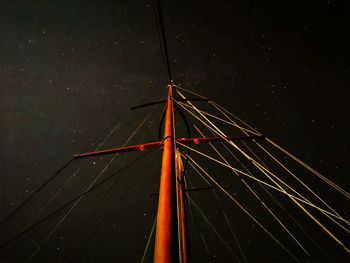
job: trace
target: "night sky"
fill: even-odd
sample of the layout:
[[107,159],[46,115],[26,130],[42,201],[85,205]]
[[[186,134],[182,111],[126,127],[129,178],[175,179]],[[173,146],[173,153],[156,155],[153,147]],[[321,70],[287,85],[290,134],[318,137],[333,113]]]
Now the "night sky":
[[[151,1],[50,1],[11,1],[1,0],[0,5],[1,171],[0,191],[1,219],[5,216],[75,154],[92,148],[114,121],[128,123],[117,137],[106,146],[120,146],[135,127],[150,109],[131,111],[130,107],[144,102],[161,99],[166,96],[166,81]],[[258,130],[276,141],[346,190],[350,191],[348,141],[348,90],[350,82],[350,24],[349,7],[339,1],[310,0],[306,1],[162,1],[170,61],[174,83],[214,99]],[[145,170],[151,171],[150,180],[141,177],[135,194],[122,204],[101,228],[89,245],[72,262],[134,262],[140,260],[148,233],[152,226],[156,202],[148,193],[157,191],[157,183],[160,153],[149,153],[158,158],[146,170],[141,164],[132,169],[138,172]],[[97,202],[93,197],[84,203],[81,214],[76,214],[68,225],[32,262],[69,262],[59,253],[69,253],[74,237],[80,234],[77,226]],[[0,255],[4,262],[23,262],[34,249],[24,244],[36,245],[46,231],[42,230],[19,241],[17,246]],[[246,249],[252,253],[249,262],[288,262],[292,260],[281,253],[273,257],[273,252],[258,253],[251,246]],[[158,140],[158,122],[162,107],[156,107],[151,113],[155,120],[146,124],[154,128],[131,142]],[[330,241],[329,257],[307,262],[345,262],[350,257]],[[66,201],[80,192],[90,181],[93,169],[87,169],[81,185],[78,179],[61,199]],[[27,224],[28,217],[25,212],[19,215],[10,228],[1,230],[7,238]],[[121,192],[115,192],[100,210],[104,213]],[[349,201],[338,204],[350,218]],[[221,257],[207,262],[230,262],[229,257]],[[95,212],[88,220],[93,225],[100,215]],[[116,241],[115,228],[119,229],[123,241]],[[129,206],[141,204],[141,208],[130,211]],[[140,242],[132,239],[136,234],[142,233]],[[123,179],[119,189],[128,185],[128,181]],[[131,160],[139,154],[133,153],[124,160]],[[104,165],[90,161],[90,167]],[[34,203],[27,212],[37,208]],[[136,227],[129,223],[135,218]],[[239,228],[239,221],[236,217],[235,225]],[[38,201],[46,200],[43,194]],[[117,254],[119,248],[125,255]]]

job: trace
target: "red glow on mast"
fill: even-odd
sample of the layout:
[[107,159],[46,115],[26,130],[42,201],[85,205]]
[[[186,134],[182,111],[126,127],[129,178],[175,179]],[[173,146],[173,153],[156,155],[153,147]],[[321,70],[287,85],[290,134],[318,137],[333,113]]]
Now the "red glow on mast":
[[174,143],[175,141],[173,111],[172,90],[172,83],[168,87],[168,95],[165,125],[163,148],[162,166],[161,171],[160,185],[157,217],[156,238],[155,245],[154,262],[156,263],[173,262],[175,244],[173,235],[174,231],[174,221],[176,213],[173,208],[174,206],[174,182],[175,184],[174,175]]

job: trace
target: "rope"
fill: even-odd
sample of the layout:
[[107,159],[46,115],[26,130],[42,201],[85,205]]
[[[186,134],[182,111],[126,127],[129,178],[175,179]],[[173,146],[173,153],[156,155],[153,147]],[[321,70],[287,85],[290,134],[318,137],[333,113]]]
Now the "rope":
[[225,246],[229,252],[233,255],[237,262],[241,262],[240,260],[229,245],[228,242],[226,242],[216,229],[213,224],[212,224],[208,218],[204,213],[198,206],[190,196],[189,194],[188,197],[189,200],[194,206],[203,218],[208,225],[213,231],[217,236],[219,239]]
[[[298,206],[317,224],[334,240],[339,244],[349,253],[349,249],[323,225],[308,211],[306,210],[304,206],[300,204],[298,199],[287,193],[284,188],[279,185],[276,181],[271,178],[268,174],[272,176],[285,186],[297,194],[305,200],[302,201],[308,201],[307,203],[315,207],[317,207],[307,200],[305,197],[296,191],[277,177],[270,171],[257,162],[238,147],[237,145],[230,141],[227,142],[240,152],[250,161],[277,186],[281,191],[286,193],[291,200]],[[322,176],[310,167],[305,164],[285,150],[278,146],[270,140],[268,141],[274,145],[290,157],[295,160],[301,164],[310,171],[314,173],[344,195],[349,197],[349,194],[344,190],[337,186],[332,182]],[[191,107],[199,113],[212,127],[207,124],[194,115],[198,119],[208,128],[224,138],[225,134],[217,127],[207,118],[191,103],[187,102]],[[332,215],[345,222],[349,225],[349,222],[339,216],[336,216],[332,214]],[[318,208],[321,212],[329,214],[327,216],[328,218],[331,213],[322,209]],[[330,219],[345,230],[348,231],[344,227],[334,220]],[[178,93],[181,97],[185,98],[179,91]],[[251,128],[250,126],[243,122],[244,121],[238,120],[246,125]],[[229,115],[234,116],[233,113]],[[228,112],[227,110],[224,111]],[[211,128],[214,127],[215,129]]]
[[159,0],[152,0],[152,4],[154,13],[156,20],[157,30],[162,56],[163,62],[165,65],[167,76],[168,83],[172,83],[172,77],[170,65],[166,38],[164,26],[164,22],[161,5]]
[[252,130],[256,132],[260,135],[261,135],[261,133],[245,122],[236,116],[220,105],[215,102],[216,101],[212,101],[209,103],[215,107],[215,108],[219,108],[221,109],[230,115],[237,120],[245,125]]
[[[67,261],[68,263],[71,262],[81,249],[89,240],[96,232],[99,228],[110,215],[113,211],[119,204],[120,202],[131,189],[141,177],[142,174],[143,176],[143,173],[139,173],[133,180],[126,189],[116,201],[110,209],[102,216],[100,220],[95,226],[89,234],[85,237],[71,256]],[[149,166],[153,159],[148,163]],[[144,173],[147,170],[143,170]]]
[[[254,141],[259,148],[260,148],[270,157],[276,162],[294,178],[318,199],[325,205],[333,212],[338,216],[342,218],[335,210],[318,195],[310,188],[303,182],[292,172],[279,161],[269,152],[260,144],[258,142],[254,140]],[[278,145],[271,141],[272,140],[267,139],[269,142],[291,158],[296,161],[303,166],[313,173],[320,177],[322,179],[327,182],[334,188],[347,196],[348,194],[347,192],[323,176],[306,164],[304,163],[299,159]],[[344,230],[349,233],[349,230],[329,216],[329,215],[322,212],[327,217],[334,222]],[[216,106],[214,105],[222,114],[232,121],[229,117]]]
[[31,200],[46,186],[62,172],[73,160],[73,158],[70,160],[61,167],[51,176],[38,188],[31,193],[28,197],[13,210],[9,213],[3,221],[2,221],[0,226],[2,226],[6,224],[18,211],[22,208]]
[[[34,198],[36,194],[37,194],[63,171],[74,159],[73,158],[65,164],[55,173],[49,178],[36,190],[24,201],[15,209],[9,214],[1,224],[2,227],[5,224],[23,207],[32,199]],[[77,175],[79,171],[85,163],[84,161],[84,163],[80,165],[77,169],[67,180],[63,185],[63,186],[57,188],[54,193],[51,194],[51,196],[42,207],[35,215],[26,225],[27,226],[31,224],[37,217],[48,205],[57,195],[59,192],[63,190],[65,186],[69,183],[72,178],[73,177]],[[98,150],[100,146],[102,146],[105,142],[115,131],[118,126],[119,128],[119,124],[118,124],[114,126],[112,130],[106,138],[101,141],[95,149],[96,150]],[[115,120],[107,129],[107,130],[111,127],[117,122]],[[96,141],[98,137],[93,140],[94,141]]]
[[[260,144],[254,140],[256,144],[260,148],[267,154],[285,170],[291,175],[301,184],[309,191],[315,196],[332,211],[339,216],[339,214],[331,207],[311,189],[303,182],[293,173],[279,161],[269,152]],[[223,115],[229,119],[234,123],[226,114],[214,105]],[[254,155],[254,152],[246,145],[246,146]],[[243,129],[242,131],[247,135],[245,131]],[[267,168],[266,166],[265,168]]]
[[[231,122],[225,120],[221,118],[199,109],[197,110],[204,115],[208,116],[221,121],[222,122],[228,124],[241,130],[242,131],[248,132],[255,135],[259,135],[261,134],[244,128],[238,125]],[[190,106],[186,105],[186,103],[181,102],[177,101],[178,104],[180,104],[185,107],[190,108],[191,108]]]
[[[317,243],[310,235],[300,224],[286,209],[272,194],[263,184],[259,183],[258,182],[259,185],[270,197],[284,212],[296,225],[316,246],[323,254],[325,254],[323,250]],[[214,102],[210,104],[230,121],[234,124],[236,124],[236,122],[231,119],[225,112],[225,111],[236,119],[252,129],[254,129],[253,128],[231,113],[218,104]],[[229,154],[233,156],[249,174],[252,175],[248,168],[242,163],[239,160],[228,148],[224,143],[221,143],[224,147],[229,153]],[[254,152],[244,141],[243,143],[252,154],[267,168],[266,163],[265,165],[262,161]],[[245,131],[241,131],[246,135],[248,135]],[[252,141],[256,142],[255,140]]]
[[[46,200],[46,201],[37,212],[36,210],[34,216],[31,217],[30,221],[28,221],[24,227],[24,230],[21,232],[27,232],[26,229],[31,229],[31,225],[35,220],[47,207],[55,198],[70,182],[75,176],[77,176],[80,171],[87,162],[87,160],[84,160],[84,162],[80,164],[78,168],[69,176],[62,186],[57,187],[55,191],[51,193],[50,198]],[[98,144],[95,148],[97,151],[116,130],[119,126],[119,125],[116,120],[105,130],[107,131],[110,127],[114,127],[113,128],[106,137],[103,138]],[[48,182],[40,187],[42,188],[37,191],[38,192],[45,187],[48,183]],[[63,171],[64,168],[68,166],[68,164],[67,164],[59,170],[59,172]],[[93,141],[96,141],[100,136],[99,134]],[[73,159],[69,162],[71,162],[75,159]],[[37,226],[37,223],[33,225]],[[23,203],[22,207],[25,205]]]
[[[247,263],[247,260],[245,255],[239,242],[231,224],[223,207],[220,201],[215,189],[213,187],[212,191],[220,208],[222,212],[226,222],[232,235],[243,258],[245,263]],[[200,172],[196,167],[192,166],[193,169],[199,174],[200,174]],[[210,184],[205,177],[201,176],[208,185],[210,185]]]
[[[266,204],[266,203],[261,200],[261,199],[255,192],[248,184],[245,180],[240,178],[241,181],[248,189],[253,195],[263,206],[271,215],[282,227],[297,244],[308,256],[310,256],[308,252],[306,250],[283,223],[273,212]],[[226,164],[231,166],[228,161],[224,158],[212,143],[208,143],[221,158]],[[195,127],[199,133],[203,136],[205,135],[195,126]],[[233,170],[237,177],[239,177],[239,174]]]
[[[312,214],[308,211],[294,198],[289,194],[275,181],[266,173],[268,173],[274,177],[276,179],[286,186],[291,190],[306,200],[308,200],[307,199],[288,185],[282,181],[271,172],[261,165],[239,148],[236,144],[231,141],[229,141],[225,140],[240,152],[249,160],[263,173],[273,182],[284,192],[285,192],[292,201],[296,204],[316,223],[334,240],[345,249],[345,251],[349,253],[350,250],[337,238],[323,225],[317,220],[315,218]],[[198,111],[198,110],[192,103],[188,101],[188,104],[192,106],[192,108],[196,110],[199,114],[215,128],[214,132],[215,132],[221,136],[225,139],[226,135],[217,127],[209,120],[199,112]],[[186,98],[179,92],[178,92],[181,97]],[[213,130],[210,126],[206,125],[206,126],[212,130]],[[338,217],[338,218],[342,220],[343,219]]]
[[203,99],[208,99],[208,98],[204,96],[194,92],[186,89],[182,87],[175,85],[173,86],[176,87],[176,88],[187,92],[191,94],[199,97]]
[[136,158],[118,170],[95,185],[88,190],[80,194],[52,212],[48,215],[44,217],[26,229],[16,235],[7,241],[3,243],[0,245],[0,249],[5,247],[14,241],[18,239],[31,230],[37,226],[38,226],[60,212],[81,197],[89,193],[93,190],[97,188],[112,178],[116,175],[123,171],[127,168],[132,165],[137,161],[143,158],[149,154],[151,152],[146,153],[140,157]]
[[[237,169],[218,160],[195,149],[191,148],[191,151],[199,154],[213,161],[239,173],[243,175],[267,186],[275,190],[284,194],[292,199],[294,199],[310,206],[317,209],[318,210],[347,223],[347,224],[350,223],[350,222],[343,218],[336,215],[317,206],[312,203],[306,199],[306,200],[297,197],[287,192],[282,188],[279,188],[269,184],[251,175]],[[178,142],[177,144],[183,146],[181,147],[189,148],[191,147],[189,147],[185,145]]]
[[[115,177],[111,183],[109,185],[105,191],[102,197],[99,201],[99,202],[96,206],[94,211],[91,213],[90,218],[86,219],[85,222],[89,222],[91,218],[92,219],[93,219],[92,215],[97,211],[98,207],[100,207],[103,201],[108,198],[108,195],[112,189],[116,182],[117,178]],[[150,126],[148,124],[147,130],[148,131],[144,133],[138,143],[140,143],[144,138],[149,131],[148,127]],[[63,255],[61,259],[61,261],[62,261],[65,255]],[[76,251],[76,250],[72,253],[74,254]],[[153,110],[155,108],[154,106]],[[151,113],[153,111],[152,109]],[[78,246],[79,248],[79,245]]]
[[189,155],[188,157],[190,161],[190,165],[193,167],[192,163],[196,165],[207,177],[208,178],[226,195],[246,214],[271,238],[288,254],[296,261],[299,262],[299,261],[278,239],[273,236],[271,232],[270,232],[246,209],[226,190],[215,180],[196,162]]
[[[196,224],[195,219],[194,217],[191,203],[188,198],[186,198],[187,203],[189,208],[191,219],[193,223],[194,227],[194,229],[198,230],[200,237],[205,249],[208,256],[209,257],[211,257],[211,253],[212,254],[209,249],[208,245],[203,234],[200,229],[199,224]],[[185,188],[188,189],[187,180],[187,176],[184,176],[184,178]],[[189,196],[189,192],[187,190],[186,195],[187,197]],[[189,184],[191,188],[192,186],[190,180],[189,179]]]
[[[242,150],[233,142],[226,139],[227,136],[209,120],[199,112],[199,114],[207,120],[215,129],[207,124],[197,116],[188,110],[184,107],[182,107],[200,121],[209,129],[218,135],[228,143],[232,145],[236,149],[246,158],[254,165],[270,180],[279,188],[271,187],[275,189],[275,190],[280,189],[279,191],[286,194],[294,203],[296,200],[302,200],[302,202],[307,203],[323,211],[326,211],[312,204],[302,195],[294,189],[279,178],[269,170],[256,161]],[[296,198],[292,195],[286,192],[286,190],[278,184],[275,180],[270,177],[273,177],[289,189],[304,199]],[[206,156],[211,159],[212,159],[221,164],[226,165],[221,162],[211,157]],[[192,103],[188,102],[197,112],[198,110]],[[251,177],[245,173],[234,168],[237,171],[249,177]],[[343,221],[347,221],[345,219],[338,217],[340,216],[334,216]],[[264,184],[267,184],[253,177],[252,178]],[[329,214],[333,214],[327,211],[325,212]],[[188,147],[179,143],[180,144],[185,147],[188,148]],[[183,96],[180,92],[179,95]],[[272,185],[267,185],[270,186]]]
[[143,263],[145,259],[146,255],[147,254],[151,239],[154,233],[155,225],[156,225],[156,221],[157,217],[155,217],[150,233],[145,247],[143,255],[141,261],[141,263]]
[[[41,248],[51,236],[55,233],[58,228],[70,214],[76,206],[77,206],[84,196],[81,196],[80,198],[76,200],[72,206],[52,229],[49,233],[34,251],[29,258],[27,262],[30,262],[35,256]],[[119,154],[117,152],[104,167],[101,171],[89,185],[86,189],[85,191],[89,190],[104,173]],[[124,146],[130,141],[143,125],[151,113],[152,112],[149,112],[144,119],[130,136],[124,144],[123,146]]]
[[[301,231],[305,233],[305,234],[318,248],[323,254],[324,252],[323,250],[317,243],[308,233],[300,224],[286,209],[272,194],[264,185],[258,182],[259,185],[269,196],[284,212],[298,227]],[[242,163],[239,160],[228,148],[224,143],[221,143],[228,152],[234,159],[240,163],[244,170],[245,169],[252,177],[252,174],[248,168]]]
[[340,187],[324,176],[322,175],[311,167],[289,152],[268,138],[266,138],[267,141],[275,147],[297,162],[300,164],[309,171],[316,175],[317,176],[322,180],[331,186],[342,194],[348,198],[350,198],[350,194],[345,190]]
[[[291,175],[295,179],[310,192],[326,206],[335,214],[340,217],[341,217],[335,210],[318,195],[303,182],[292,172],[287,168],[271,154],[262,146],[258,143],[256,142],[257,145],[270,157],[276,162]],[[346,231],[350,233],[349,230],[346,230]]]

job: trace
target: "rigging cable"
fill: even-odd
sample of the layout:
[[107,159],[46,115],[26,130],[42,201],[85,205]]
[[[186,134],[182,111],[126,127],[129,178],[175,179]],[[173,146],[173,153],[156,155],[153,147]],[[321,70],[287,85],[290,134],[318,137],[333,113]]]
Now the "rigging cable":
[[[258,183],[259,185],[264,191],[284,212],[294,223],[312,242],[325,256],[327,256],[324,251],[315,240],[315,239],[311,237],[311,236],[301,225],[287,210],[273,195],[264,185],[259,182]],[[252,176],[253,176],[252,172],[238,159],[224,143],[221,143],[223,146],[227,151],[235,160],[239,162],[245,171]]]
[[[318,225],[335,241],[345,249],[349,254],[350,250],[336,237],[320,222],[308,211],[305,208],[299,201],[308,201],[307,204],[312,205],[306,198],[301,195],[284,183],[283,184],[303,198],[303,200],[299,200],[289,194],[287,194],[281,185],[277,184],[268,174],[273,175],[277,179],[269,170],[265,168],[248,155],[238,148],[238,146],[231,142],[227,142],[236,148],[239,151],[249,160],[263,173],[279,187],[282,191],[286,193],[293,202],[300,208]],[[296,157],[291,154],[285,150],[281,147],[271,141],[272,140],[267,139],[267,141],[286,154],[291,158],[313,173],[341,193],[347,197],[349,197],[348,193],[325,177],[321,175],[316,171]],[[216,130],[210,127],[202,121],[206,126],[217,134],[224,139],[224,133],[219,129],[211,122],[194,106],[189,102],[188,102],[192,107],[194,109],[216,129]],[[318,208],[320,211],[335,223],[346,231],[349,231],[332,218],[328,217],[331,213],[322,209]],[[226,110],[222,108],[224,110],[244,124],[255,131],[253,128]],[[343,218],[339,216],[339,214],[335,212],[337,216],[333,214],[331,215],[349,224],[349,222]],[[183,99],[185,97],[182,95]],[[213,105],[215,106],[215,101]],[[216,104],[220,107],[220,105]],[[195,116],[197,119],[199,118]]]
[[[294,223],[311,241],[324,255],[325,256],[327,256],[324,251],[319,245],[316,241],[305,229],[287,210],[274,196],[263,184],[259,183],[258,182],[259,185],[263,190],[282,210]],[[218,104],[213,101],[210,104],[233,124],[238,126],[237,122],[236,121],[241,121],[241,122],[247,126],[247,125],[238,118],[231,113],[231,117],[233,115],[233,117],[237,120],[235,121],[234,121],[225,113],[225,109]],[[251,175],[253,175],[249,169],[240,161],[224,143],[221,143],[221,144],[233,158],[237,161],[238,161],[245,171]],[[255,157],[267,168],[266,163],[265,165],[262,161],[254,152],[245,142],[242,142],[247,148],[250,152],[254,154]],[[241,129],[241,130],[245,135],[249,135],[246,131]],[[255,131],[257,131],[251,127],[249,127]],[[229,113],[228,111],[226,110]]]
[[193,95],[200,97],[202,99],[208,99],[208,98],[204,96],[194,92],[186,89],[182,87],[181,87],[178,85],[174,85],[175,88],[176,86],[176,88],[187,92]]
[[345,197],[350,198],[350,193],[340,187],[324,176],[322,175],[311,167],[289,152],[270,139],[268,138],[265,139],[275,147],[300,164],[305,168],[317,176],[322,180],[338,191],[345,196]]
[[[200,112],[192,103],[188,102],[204,119],[210,123],[210,125],[208,124],[185,107],[182,108],[192,115],[205,125],[208,129],[212,131],[219,136],[225,141],[235,148],[237,150],[263,173],[270,180],[277,186],[280,191],[284,193],[294,202],[296,202],[296,200],[301,201],[317,208],[315,205],[308,201],[305,197],[279,178],[273,173],[251,157],[241,149],[233,142],[226,139],[226,135],[215,125],[207,118],[202,114]],[[272,178],[273,177],[283,185],[302,198],[302,199],[296,197],[290,194],[280,185]],[[348,222],[345,219],[330,212],[320,208],[318,208],[320,211],[324,211],[326,213],[334,216],[343,221]],[[243,172],[235,168],[234,169],[240,173],[245,175],[255,180],[262,181]],[[225,166],[227,165],[211,157],[204,154],[208,158],[213,160]],[[180,143],[178,143],[186,148],[190,148]],[[204,155],[197,151],[193,149],[192,150],[198,153]],[[278,189],[275,187],[269,186],[273,188]],[[211,124],[214,128],[210,127]],[[268,184],[264,182],[264,184]],[[182,106],[181,104],[178,105]]]
[[[235,143],[231,142],[226,139],[226,141],[230,144],[236,149],[243,154],[243,156],[247,158],[253,164],[275,184],[276,184],[281,191],[287,194],[288,197],[297,205],[316,223],[334,240],[339,244],[348,252],[349,252],[348,248],[336,237],[322,224],[308,211],[298,202],[297,198],[293,197],[289,194],[274,180],[270,177],[272,176],[286,186],[291,190],[296,193],[304,199],[303,201],[307,200],[306,199],[292,188],[284,182],[277,177],[272,173],[257,162],[238,147]],[[224,139],[226,137],[224,133],[218,128],[207,118],[201,113],[198,110],[193,104],[188,101],[188,104],[192,106],[192,108],[196,110],[204,119],[210,123],[214,128],[211,127],[202,120],[200,120],[197,116],[193,115],[197,118],[211,130],[215,132],[217,134]],[[181,97],[186,98],[180,93],[182,92],[178,92]],[[344,220],[345,219],[337,217],[340,219],[344,221]],[[270,174],[271,176],[267,175]]]
[[[310,192],[319,200],[326,206],[335,214],[340,217],[341,217],[339,213],[338,213],[327,203],[318,195],[303,182],[292,172],[287,168],[270,153],[262,146],[258,143],[256,142],[257,145],[275,161],[284,169],[303,186]],[[342,226],[341,226],[343,229],[349,233],[350,233],[349,230],[346,229]],[[334,222],[338,224],[335,220]],[[324,215],[328,216],[327,214]],[[332,218],[329,219],[333,220]]]
[[[338,191],[345,196],[349,198],[350,198],[350,193],[343,189],[327,178],[305,163],[285,149],[280,146],[279,145],[268,138],[266,138],[267,141],[282,152],[298,163],[312,173],[328,184],[336,190]],[[240,119],[222,106],[213,101],[211,103],[216,106],[220,108],[221,110],[226,112],[228,114],[248,127],[257,132],[256,130]]]
[[[177,104],[175,104],[175,108],[176,110],[179,114],[184,122],[187,132],[187,136],[188,138],[192,138],[191,133],[190,127],[184,115],[184,114],[181,110]],[[183,167],[183,171],[185,172],[188,165],[188,161],[186,157],[185,162]],[[190,149],[187,149],[186,153],[185,154],[185,155],[189,155],[190,153]],[[191,147],[191,143],[187,144]]]
[[[260,133],[254,132],[248,129],[246,129],[236,124],[234,124],[221,118],[204,111],[198,109],[198,112],[202,113],[202,114],[213,118],[218,120],[222,122],[230,125],[241,130],[242,131],[248,132],[254,135],[260,135]],[[192,109],[194,109],[190,106],[189,106],[182,102],[177,101],[178,104],[184,107],[186,107]]]
[[31,200],[46,186],[62,172],[74,159],[73,158],[66,163],[60,168],[51,176],[38,188],[31,193],[28,197],[13,210],[9,213],[3,221],[2,221],[0,226],[2,226],[8,222],[18,211],[22,208]]
[[[256,181],[265,185],[275,190],[284,194],[290,198],[303,203],[331,216],[345,222],[345,223],[350,224],[350,221],[347,220],[319,207],[312,203],[308,200],[303,197],[303,199],[291,194],[287,192],[282,188],[280,188],[281,186],[277,184],[278,187],[276,187],[251,175],[233,167],[222,162],[208,155],[193,148],[191,148],[192,151],[213,161],[224,166],[241,174]],[[177,144],[183,146],[181,147],[189,148],[189,147],[183,144],[178,142]],[[292,191],[296,192],[294,189],[289,186],[292,190]],[[267,174],[262,171],[265,175]],[[281,182],[285,184],[283,181]]]
[[[186,196],[187,196],[186,200],[189,208],[191,218],[193,223],[194,229],[198,230],[200,237],[205,249],[207,254],[209,258],[213,256],[212,255],[211,251],[210,251],[206,240],[199,226],[201,225],[197,224],[193,213],[193,210],[191,202],[190,202],[188,197],[189,195],[189,191],[186,191]],[[189,190],[188,185],[192,188],[192,186],[190,180],[187,184],[187,176],[184,176],[184,178],[185,188]]]
[[[66,180],[63,185],[57,187],[55,191],[50,194],[50,198],[48,198],[38,211],[35,211],[35,213],[33,217],[28,221],[24,227],[24,229],[26,229],[30,227],[30,226],[35,220],[47,207],[56,197],[71,181],[74,177],[78,175],[81,170],[85,165],[88,161],[88,159],[87,159],[78,166],[78,167]],[[97,150],[113,135],[115,131],[119,128],[120,124],[116,122],[121,118],[113,122],[102,134],[109,130],[112,127],[111,131],[98,142],[97,142],[97,146],[93,149]],[[100,136],[99,134],[93,141],[98,141],[97,140]],[[42,186],[40,190],[46,186],[47,184]],[[73,161],[74,159],[70,160]],[[62,168],[61,171],[63,170]]]
[[[287,233],[296,243],[309,257],[310,255],[308,252],[303,246],[296,238],[279,218],[273,212],[268,206],[249,185],[244,179],[240,178],[239,174],[236,171],[232,170],[235,175],[239,178],[244,185],[253,195],[261,204],[271,215],[280,225]],[[212,143],[208,143],[227,165],[231,166],[230,164],[224,157],[216,148]],[[204,136],[202,132],[197,128],[197,131],[203,136]],[[234,155],[233,156],[236,158]]]
[[[2,226],[8,222],[15,214],[31,200],[46,186],[54,179],[55,179],[57,175],[61,173],[74,159],[72,158],[66,163],[61,167],[51,176],[38,188],[31,193],[28,197],[6,216],[4,220],[2,220],[0,226]],[[102,67],[108,63],[106,62],[100,65],[95,71],[95,73],[96,73],[101,70]],[[119,120],[116,120],[108,127],[105,129],[107,130]],[[91,74],[89,76],[91,77],[95,74]],[[99,136],[95,138],[96,141]]]
[[172,77],[168,52],[167,44],[164,26],[164,22],[161,5],[160,0],[152,0],[153,11],[154,11],[156,22],[157,27],[157,31],[159,39],[163,62],[165,65],[167,77],[167,82],[168,84],[172,83]]
[[[231,224],[219,198],[214,188],[213,187],[211,191],[215,197],[216,200],[223,215],[233,238],[241,254],[244,261],[245,262],[247,263],[248,262],[246,257],[239,242]],[[208,185],[211,186],[210,182],[203,176],[201,176]],[[200,173],[196,167],[192,166],[192,167],[198,174]]]
[[[34,191],[19,205],[1,222],[0,226],[2,226],[8,222],[17,212],[21,209],[31,200],[46,186],[60,174],[65,168],[69,166],[69,164],[74,160],[73,158],[70,160],[61,167],[51,176],[38,188]],[[110,124],[102,134],[109,130],[112,126],[114,128],[111,130],[114,130],[116,126],[119,126],[119,124],[116,124],[117,122],[120,118],[119,119]],[[98,142],[97,141],[98,145],[96,149],[97,150],[99,146],[101,146],[106,140],[106,138]],[[92,142],[94,142],[98,140],[98,138],[102,135],[98,135]],[[78,171],[75,171],[75,173],[74,174]],[[111,135],[110,133],[109,136]]]
[[[126,189],[116,201],[110,209],[101,217],[99,221],[88,235],[82,241],[74,252],[68,260],[67,263],[72,262],[72,261],[79,252],[81,249],[90,239],[96,232],[105,221],[119,204],[125,196],[137,182],[141,177],[144,173],[141,173],[146,171],[144,170],[138,174],[132,181]],[[146,167],[147,167],[154,161],[154,157],[148,164]]]
[[150,243],[151,240],[154,233],[156,222],[157,217],[155,217],[151,230],[149,234],[149,235],[144,251],[141,261],[141,263],[144,263],[145,262],[145,258],[147,254]]
[[[115,177],[105,191],[102,197],[99,201],[98,205],[96,205],[95,210],[91,213],[90,217],[92,217],[92,216],[102,204],[103,201],[108,198],[108,195],[112,189],[116,182],[117,178]],[[140,144],[141,140],[142,142],[147,133],[145,133],[141,136],[143,137],[140,139],[138,144]],[[90,218],[89,218],[85,220],[85,222],[89,222],[90,220]],[[75,254],[77,249],[72,253]],[[61,261],[63,260],[64,256],[63,254],[63,258],[62,256]],[[155,107],[154,107],[151,112],[153,111]],[[148,131],[149,133],[149,128]],[[78,246],[79,248],[79,245]]]
[[[276,162],[289,174],[303,186],[310,192],[325,205],[333,212],[337,215],[340,216],[333,208],[329,205],[318,195],[310,188],[303,182],[291,171],[269,152],[259,143],[255,141],[254,141],[257,146],[261,149],[271,158]],[[232,121],[227,115],[218,108],[217,108],[222,114]],[[246,146],[254,155],[254,152],[246,145]],[[247,135],[244,131],[243,132]]]
[[233,255],[237,262],[241,262],[237,255],[236,254],[229,245],[230,244],[223,239],[223,238],[214,226],[210,221],[208,217],[205,214],[194,201],[190,196],[189,194],[188,197],[189,200],[197,210],[199,213],[203,218],[208,225],[217,236],[219,239],[225,246],[232,255]]
[[[287,191],[272,178],[273,177],[292,191],[299,195],[299,196],[303,198],[302,201],[307,203],[313,206],[315,206],[310,202],[302,195],[296,191],[291,187],[280,179],[270,171],[264,167],[246,153],[241,149],[233,142],[226,139],[226,135],[215,125],[211,121],[198,111],[198,110],[192,103],[188,101],[188,104],[192,106],[192,108],[198,112],[210,125],[206,124],[203,120],[194,115],[198,119],[211,130],[220,136],[237,150],[246,158],[253,164],[279,188],[282,192],[286,193],[289,198],[300,208],[317,224],[335,241],[344,248],[346,252],[350,253],[350,250],[346,247],[344,243],[342,242],[328,229],[319,221],[307,210],[305,209],[303,205],[299,203],[300,199],[295,197],[286,192]],[[338,216],[334,216],[341,220],[347,222],[345,219]],[[330,214],[332,214],[329,212],[319,208],[320,210]],[[179,92],[178,92],[181,97],[186,98]],[[186,109],[185,107],[182,108]],[[210,127],[213,126],[214,128]]]
[[191,162],[189,162],[192,167],[194,167],[193,163],[194,164],[213,182],[216,186],[234,202],[238,207],[254,221],[257,225],[275,241],[284,251],[292,257],[295,261],[300,262],[293,254],[293,253],[288,250],[280,241],[258,221],[253,215],[236,200],[233,196],[205,171],[194,159],[189,156],[188,157],[190,161]]
[[113,178],[113,177],[132,165],[137,161],[142,159],[148,155],[151,151],[148,151],[143,155],[137,158],[136,158],[127,164],[122,167],[118,170],[102,180],[88,190],[85,191],[78,195],[74,198],[67,202],[63,205],[52,212],[48,215],[44,217],[26,229],[17,234],[4,243],[0,244],[0,249],[1,249],[7,246],[11,243],[20,238],[34,228],[38,226],[60,212],[71,204],[73,203],[81,197],[84,196],[99,187],[106,182]]
[[[72,206],[64,215],[52,229],[49,233],[40,244],[34,251],[28,259],[29,263],[39,251],[41,248],[51,236],[55,233],[58,228],[70,214],[76,206],[77,206],[84,196],[81,196],[79,199],[74,202]],[[119,154],[117,153],[111,158],[101,171],[89,185],[85,190],[89,190],[104,173],[109,167]],[[151,113],[152,112],[149,112],[144,119],[130,136],[124,144],[123,146],[125,146],[135,135],[143,125]]]

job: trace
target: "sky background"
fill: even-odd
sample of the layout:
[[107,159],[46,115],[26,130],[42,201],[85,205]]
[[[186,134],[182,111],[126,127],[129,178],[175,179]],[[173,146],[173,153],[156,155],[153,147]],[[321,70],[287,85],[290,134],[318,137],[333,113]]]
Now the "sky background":
[[[0,8],[1,158],[1,217],[5,215],[73,155],[89,148],[91,141],[121,116],[134,116],[129,107],[147,101],[162,98],[166,95],[166,83],[153,12],[150,1],[25,1],[11,1],[1,0]],[[264,134],[272,138],[348,191],[350,191],[348,141],[348,90],[350,82],[350,51],[349,7],[339,1],[271,1],[192,1],[164,1],[163,6],[170,61],[175,83],[204,95],[215,100]]]

